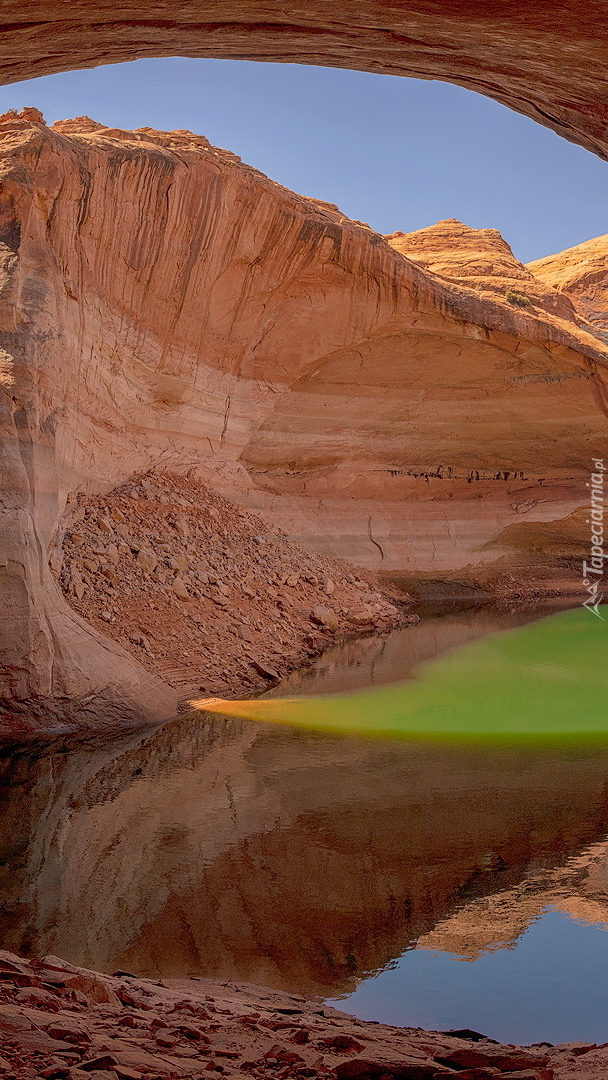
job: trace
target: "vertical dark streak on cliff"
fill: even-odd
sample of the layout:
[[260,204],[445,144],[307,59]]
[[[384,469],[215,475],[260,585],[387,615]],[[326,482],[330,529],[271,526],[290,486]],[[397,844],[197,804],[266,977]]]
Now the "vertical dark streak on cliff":
[[87,216],[90,204],[92,189],[92,177],[90,172],[79,162],[78,167],[82,189],[82,193],[78,202],[78,214],[76,224],[76,234],[79,233]]
[[590,382],[594,399],[599,409],[608,417],[608,386],[600,370],[600,366],[589,358],[588,363],[591,374]]
[[385,557],[383,549],[378,541],[374,540],[372,529],[372,519],[371,514],[368,518],[367,529],[368,527],[368,535],[370,542],[377,547],[380,552],[381,558],[383,562]]
[[229,393],[226,399],[224,415],[223,427],[220,439],[220,447],[224,447],[225,440],[229,419],[231,404],[231,397]]
[[221,205],[220,177],[216,172],[209,180],[207,187],[204,191],[195,215],[194,229],[190,242],[188,256],[176,289],[178,300],[172,322],[172,330],[176,327],[182,312],[190,282],[192,272],[204,248],[209,245],[212,233],[216,225]]

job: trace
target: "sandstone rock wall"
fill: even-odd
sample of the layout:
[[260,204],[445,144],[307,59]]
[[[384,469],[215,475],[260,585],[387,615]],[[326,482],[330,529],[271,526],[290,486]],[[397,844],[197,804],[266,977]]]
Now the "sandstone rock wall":
[[[516,553],[504,531],[514,520],[529,525],[529,548],[538,547],[541,522],[554,522],[563,554],[579,555],[563,522],[584,503],[593,445],[600,456],[606,439],[604,361],[587,366],[576,351],[552,340],[557,326],[581,335],[579,349],[604,345],[570,299],[519,263],[496,230],[473,230],[452,219],[412,234],[397,233],[387,238],[391,246],[459,300],[464,321],[454,325],[445,315],[418,310],[408,324],[325,357],[316,368],[298,380],[260,427],[242,455],[259,489],[247,499],[319,549],[370,563],[406,579],[470,577],[474,566],[481,581],[492,563],[520,578],[530,575],[529,549],[525,558]],[[578,585],[571,563],[558,568],[545,551],[532,572],[541,591],[553,581],[562,589]]]
[[[432,251],[460,248],[456,269],[421,259],[420,237],[386,239],[327,204],[293,194],[191,132],[116,131],[83,117],[47,128],[36,109],[0,121],[0,294],[3,395],[3,511],[4,695],[37,702],[42,713],[60,699],[85,724],[91,715],[168,716],[176,704],[174,691],[66,605],[52,572],[59,573],[62,520],[69,493],[103,494],[140,471],[158,469],[193,475],[248,506],[263,510],[306,545],[387,570],[453,573],[470,564],[495,561],[502,551],[482,549],[523,513],[539,521],[560,519],[580,505],[589,452],[603,437],[607,348],[567,299],[531,277],[492,230],[475,233],[456,222],[442,223],[421,240]],[[470,266],[481,250],[487,266],[473,281]],[[526,291],[523,305],[509,297],[513,281]]]
[[585,318],[593,325],[595,334],[604,342],[608,341],[608,236],[604,235],[593,239],[562,252],[530,263],[527,268],[539,279],[559,292],[561,296],[568,297]]

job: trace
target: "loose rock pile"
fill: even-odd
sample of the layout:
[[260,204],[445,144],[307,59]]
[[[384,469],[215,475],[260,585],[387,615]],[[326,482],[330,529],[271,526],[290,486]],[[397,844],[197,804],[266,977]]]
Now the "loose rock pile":
[[317,1003],[254,986],[198,979],[153,982],[118,972],[112,977],[77,968],[51,955],[28,963],[12,953],[0,952],[0,1074],[7,1080],[216,1080],[400,1080],[493,1080],[597,1080],[608,1075],[608,1047],[576,1042],[555,1047],[545,1044],[529,1048],[501,1045],[470,1030],[446,1034],[368,1024]]
[[78,495],[70,507],[65,526],[62,556],[54,565],[66,598],[80,615],[139,657],[142,663],[185,693],[239,696],[260,689],[317,656],[331,641],[369,629],[390,629],[418,619],[404,614],[405,594],[380,582],[374,575],[303,550],[263,520],[214,493],[195,480],[166,473],[144,475],[102,496]]

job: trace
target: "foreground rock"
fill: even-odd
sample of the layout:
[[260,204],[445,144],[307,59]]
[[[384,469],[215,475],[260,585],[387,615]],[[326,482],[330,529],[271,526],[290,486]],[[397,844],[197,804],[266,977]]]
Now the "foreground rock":
[[[548,565],[543,551],[532,592],[580,589],[578,548],[560,538],[572,514],[584,510],[591,455],[604,452],[607,348],[567,298],[526,272],[493,230],[474,231],[451,221],[430,230],[422,246],[462,251],[455,274],[420,256],[420,234],[409,246],[400,236],[387,240],[331,205],[293,194],[192,132],[119,131],[82,117],[47,128],[36,108],[0,117],[0,354],[3,505],[0,585],[2,694],[40,725],[54,717],[83,726],[167,718],[175,706],[175,690],[92,620],[84,621],[66,601],[50,569],[69,495],[103,495],[151,468],[189,476],[257,511],[308,549],[414,579],[467,580],[516,593],[541,527],[549,523],[561,563]],[[174,594],[187,604],[188,584],[175,581]],[[482,252],[482,281],[474,279]]]
[[144,980],[120,972],[112,977],[81,969],[52,956],[28,962],[9,952],[0,952],[0,1067],[8,1080],[173,1080],[223,1075],[231,1080],[313,1078],[324,1080],[442,1080],[457,1076],[465,1080],[596,1080],[608,1070],[608,1044],[569,1043],[553,1048],[549,1043],[527,1048],[499,1044],[472,1031],[437,1033],[365,1023],[315,1002],[250,985],[203,980]]

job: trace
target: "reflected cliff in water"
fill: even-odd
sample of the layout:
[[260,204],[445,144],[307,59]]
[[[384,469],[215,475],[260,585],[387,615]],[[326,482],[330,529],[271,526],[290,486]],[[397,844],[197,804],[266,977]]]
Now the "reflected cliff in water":
[[331,734],[356,732],[368,736],[409,739],[544,743],[553,740],[608,740],[608,675],[605,664],[608,637],[608,606],[603,605],[596,619],[583,606],[538,620],[529,625],[498,633],[453,649],[447,656],[416,665],[409,681],[347,693],[309,696],[276,696],[271,699],[202,699],[190,703],[201,711],[313,729]]
[[437,605],[421,604],[412,609],[420,616],[420,623],[386,634],[374,633],[332,646],[309,667],[288,676],[276,687],[264,694],[264,698],[279,698],[294,694],[298,696],[352,692],[403,681],[414,676],[417,668],[473,641],[528,624],[572,606],[560,599],[551,602],[504,605],[501,609],[492,604],[476,602],[443,602]]
[[50,746],[7,751],[1,762],[1,946],[30,955],[52,952],[74,962],[109,972],[119,968],[139,974],[216,976],[256,982],[311,995],[336,996],[353,990],[364,974],[376,971],[476,899],[516,887],[525,877],[564,863],[587,845],[601,841],[608,830],[608,748],[597,745],[575,748],[447,746],[334,736],[201,714],[187,714],[160,728],[108,745]]

